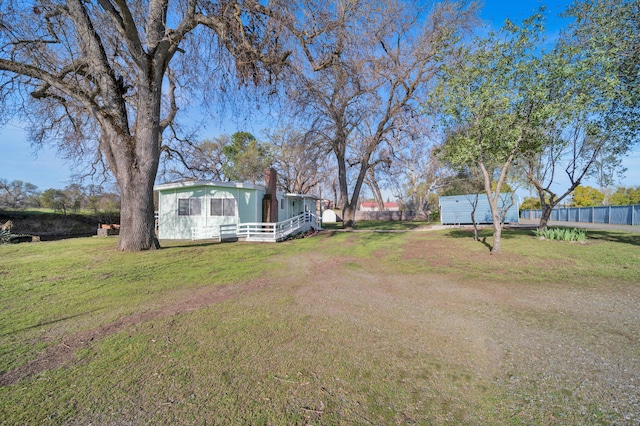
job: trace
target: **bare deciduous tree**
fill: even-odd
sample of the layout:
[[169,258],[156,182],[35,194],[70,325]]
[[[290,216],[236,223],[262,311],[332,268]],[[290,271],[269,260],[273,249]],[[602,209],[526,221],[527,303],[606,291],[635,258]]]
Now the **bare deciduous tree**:
[[[434,78],[446,54],[460,28],[471,20],[472,10],[459,3],[446,1],[429,4],[429,10],[416,11],[406,2],[387,1],[382,4],[352,0],[333,5],[318,2],[313,4],[314,13],[303,15],[313,23],[306,23],[305,28],[327,28],[322,37],[312,37],[310,32],[296,32],[301,47],[300,62],[307,61],[297,69],[296,87],[288,91],[297,106],[313,119],[309,123],[335,157],[338,169],[339,197],[345,228],[353,227],[360,191],[371,169],[377,165],[392,160],[383,146],[393,142],[392,133],[396,128],[394,118],[410,109],[418,109],[418,98]],[[330,16],[331,26],[323,25]]]
[[5,179],[0,179],[0,207],[18,208],[23,208],[36,205],[38,203],[34,200],[38,199],[39,192],[36,186],[30,183],[17,180],[9,182]]
[[418,115],[409,115],[403,120],[399,120],[399,125],[404,130],[398,134],[397,141],[392,148],[393,160],[388,171],[389,178],[395,197],[401,200],[406,208],[426,216],[432,208],[429,204],[429,196],[446,185],[455,173],[446,163],[442,162],[437,154],[440,147],[440,135],[434,134],[432,130],[433,125],[427,117]]
[[212,139],[206,139],[198,143],[187,140],[183,140],[179,150],[174,148],[166,147],[165,150],[169,154],[162,159],[163,168],[161,174],[164,178],[169,180],[176,179],[184,179],[207,180],[221,181],[225,180],[223,169],[226,159],[222,149],[230,143],[230,138],[226,135],[222,135]]
[[305,132],[291,125],[274,131],[267,131],[266,135],[269,145],[273,166],[278,172],[278,183],[281,189],[289,193],[308,194],[320,184],[328,172],[323,149],[317,138],[316,134],[312,132]]
[[[256,1],[153,0],[143,1],[105,0],[86,2],[78,0],[38,0],[30,2],[8,0],[0,3],[0,100],[5,106],[16,108],[26,117],[32,117],[32,138],[37,141],[57,140],[71,153],[105,159],[119,186],[122,195],[120,250],[131,251],[159,248],[154,229],[153,190],[165,131],[172,128],[177,114],[180,89],[191,83],[183,80],[185,75],[206,74],[207,87],[223,90],[233,81],[260,83],[285,61],[279,39],[281,20],[274,19],[277,5],[270,8]],[[217,79],[206,71],[218,69]]]

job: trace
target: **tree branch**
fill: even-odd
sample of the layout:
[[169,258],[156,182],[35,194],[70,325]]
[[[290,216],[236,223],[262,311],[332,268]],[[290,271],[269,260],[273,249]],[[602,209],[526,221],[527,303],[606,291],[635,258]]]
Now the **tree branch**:
[[145,65],[142,60],[145,56],[145,52],[139,37],[136,25],[126,2],[122,0],[115,0],[121,12],[117,10],[110,0],[98,0],[99,4],[111,19],[118,32],[124,39],[137,65],[140,69],[144,69]]
[[169,111],[166,117],[160,121],[160,134],[162,134],[167,127],[173,123],[179,109],[176,102],[176,98],[175,94],[176,88],[176,78],[174,72],[169,68],[167,73],[167,77],[169,84],[168,97],[169,95]]

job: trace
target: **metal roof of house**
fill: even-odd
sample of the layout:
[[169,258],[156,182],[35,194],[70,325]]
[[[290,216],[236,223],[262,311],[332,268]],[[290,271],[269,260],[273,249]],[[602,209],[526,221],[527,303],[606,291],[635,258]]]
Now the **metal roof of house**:
[[[237,188],[258,190],[265,191],[266,187],[260,184],[255,184],[243,182],[237,182],[233,181],[229,182],[215,181],[191,180],[187,181],[180,181],[162,184],[154,185],[154,190],[159,191],[183,188],[188,188],[202,186],[210,186],[230,188]],[[283,193],[278,191],[278,194],[285,197],[295,198],[320,199],[316,195],[308,194]]]
[[170,189],[183,188],[201,186],[212,186],[232,188],[242,188],[247,189],[266,190],[264,185],[241,182],[230,182],[214,181],[192,180],[180,181],[162,184],[154,185],[154,190],[160,191]]
[[289,193],[285,193],[284,196],[286,197],[305,198],[314,199],[318,200],[319,198],[318,196],[311,194],[303,194]]

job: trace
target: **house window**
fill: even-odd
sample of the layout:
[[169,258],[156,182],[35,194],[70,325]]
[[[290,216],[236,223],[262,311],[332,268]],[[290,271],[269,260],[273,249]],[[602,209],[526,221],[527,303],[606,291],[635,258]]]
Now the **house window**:
[[199,216],[201,213],[201,198],[182,198],[178,200],[178,216]]
[[280,209],[283,210],[285,209],[285,200],[283,197],[280,201]]
[[210,216],[235,216],[235,199],[231,198],[226,198],[222,199],[210,199]]

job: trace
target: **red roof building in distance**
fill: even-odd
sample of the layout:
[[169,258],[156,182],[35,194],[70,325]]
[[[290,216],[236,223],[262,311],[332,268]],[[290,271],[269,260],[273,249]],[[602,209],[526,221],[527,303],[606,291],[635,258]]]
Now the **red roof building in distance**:
[[[380,211],[376,202],[370,201],[362,201],[360,207],[360,211]],[[399,211],[399,207],[398,203],[394,202],[384,202],[384,211]]]

